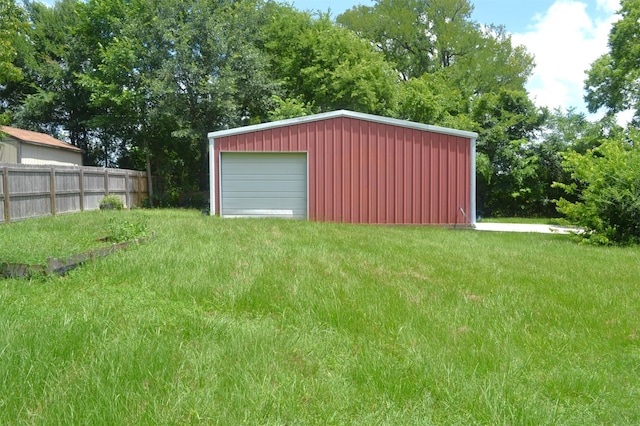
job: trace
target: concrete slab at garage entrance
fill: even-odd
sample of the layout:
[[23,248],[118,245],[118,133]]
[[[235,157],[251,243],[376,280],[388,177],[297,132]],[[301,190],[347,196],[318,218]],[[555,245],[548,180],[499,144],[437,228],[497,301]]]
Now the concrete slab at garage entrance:
[[532,233],[567,234],[583,231],[580,228],[566,227],[554,225],[542,224],[524,224],[502,223],[490,223],[480,222],[475,224],[475,229],[481,231],[508,232]]

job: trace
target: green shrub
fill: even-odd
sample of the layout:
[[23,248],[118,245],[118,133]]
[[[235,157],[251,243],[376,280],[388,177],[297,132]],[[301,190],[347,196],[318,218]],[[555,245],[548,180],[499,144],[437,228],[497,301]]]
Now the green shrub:
[[148,237],[149,235],[147,222],[139,218],[130,221],[121,219],[118,217],[113,217],[109,219],[108,226],[108,241],[115,242],[119,242],[132,241],[136,239]]
[[566,154],[563,165],[574,181],[570,184],[555,183],[555,186],[563,189],[569,194],[576,194],[578,198],[577,202],[570,202],[563,198],[557,201],[558,212],[566,215],[570,221],[586,229],[582,239],[597,244],[640,244],[640,149],[621,141],[608,141],[596,148],[589,150],[584,154],[573,152]]
[[124,203],[121,197],[117,195],[113,194],[109,194],[104,197],[100,202],[100,209],[111,209],[120,210],[124,209]]

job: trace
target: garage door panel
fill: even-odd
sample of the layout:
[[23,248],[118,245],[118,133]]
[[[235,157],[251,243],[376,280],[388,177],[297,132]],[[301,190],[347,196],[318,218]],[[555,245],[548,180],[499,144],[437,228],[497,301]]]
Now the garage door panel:
[[240,209],[249,210],[254,209],[258,210],[271,209],[282,209],[299,211],[303,211],[304,209],[299,208],[299,206],[293,203],[285,203],[277,202],[272,199],[265,199],[255,200],[251,203],[247,203],[240,199],[232,200],[225,206],[225,209]]
[[245,192],[254,193],[258,187],[263,192],[284,193],[289,192],[300,192],[304,193],[304,191],[300,191],[300,187],[305,181],[286,182],[288,181],[259,181],[254,180],[250,181],[242,181],[228,182],[224,189],[228,193]]
[[286,193],[274,192],[265,192],[260,194],[260,196],[256,196],[252,194],[236,193],[227,193],[225,197],[226,203],[234,202],[234,200],[256,200],[262,202],[261,200],[273,200],[273,202],[277,203],[279,199],[286,200],[299,200],[306,195],[304,192],[290,192]]
[[297,176],[285,175],[281,174],[277,175],[273,175],[259,174],[259,179],[255,176],[239,175],[230,174],[226,174],[225,176],[232,179],[235,182],[241,182],[245,181],[252,182],[258,182],[267,181],[276,182],[291,181],[295,180],[300,181],[306,181],[306,179]]
[[[228,161],[227,164],[230,165],[246,165],[254,168],[261,172],[268,172],[266,173],[277,172],[282,169],[291,170],[301,170],[305,168],[302,164],[291,163],[290,160],[278,161],[277,159],[269,164],[264,164],[261,160],[253,161]],[[277,166],[279,168],[274,169],[273,166]],[[272,155],[270,154],[258,154],[261,155]]]
[[[227,162],[228,169],[228,173],[236,175],[242,173],[243,168],[247,167],[252,169],[255,173],[267,175],[289,175],[293,173],[303,173],[306,169],[305,165],[301,164],[291,164],[280,161],[275,161],[270,164],[266,164],[253,161],[254,162],[244,162],[246,163],[235,161],[237,162]],[[262,155],[270,155],[268,154],[259,154]]]
[[284,209],[251,209],[247,210],[241,209],[235,210],[231,209],[223,216],[227,218],[249,218],[247,217],[256,218],[274,218],[297,219],[306,219],[306,211],[302,210],[295,211]]
[[234,208],[238,207],[247,208],[276,208],[280,206],[291,209],[301,209],[299,198],[285,198],[281,197],[275,198],[233,198],[227,197],[225,200],[225,208]]
[[[306,167],[302,168],[298,167],[287,167],[274,164],[267,168],[251,164],[242,165],[237,163],[232,165],[227,164],[228,167],[227,176],[233,176],[240,177],[244,176],[243,172],[237,168],[240,167],[248,167],[256,174],[262,176],[271,176],[283,178],[287,178],[291,176],[305,173]],[[273,167],[277,167],[277,169],[273,169]]]
[[307,217],[307,165],[306,154],[302,153],[221,153],[221,212],[224,217],[278,217],[299,218],[303,219]]

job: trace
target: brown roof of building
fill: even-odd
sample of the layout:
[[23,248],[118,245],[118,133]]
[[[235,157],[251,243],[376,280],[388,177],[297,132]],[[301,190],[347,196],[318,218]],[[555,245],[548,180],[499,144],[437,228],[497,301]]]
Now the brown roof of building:
[[46,134],[37,132],[19,129],[7,126],[0,126],[0,130],[10,136],[23,142],[28,143],[42,145],[57,148],[65,149],[78,152],[82,152],[82,149],[54,138]]

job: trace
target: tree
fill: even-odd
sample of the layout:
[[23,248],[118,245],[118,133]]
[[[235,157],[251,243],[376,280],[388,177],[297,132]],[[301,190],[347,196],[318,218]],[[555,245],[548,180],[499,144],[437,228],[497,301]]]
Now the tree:
[[22,10],[16,5],[14,0],[0,0],[0,85],[4,84],[9,81],[13,81],[18,80],[22,77],[20,68],[14,66],[14,57],[16,53],[15,43],[17,38],[24,35],[25,28]]
[[425,74],[420,77],[411,79],[402,83],[399,87],[398,105],[397,114],[399,118],[417,122],[467,130],[471,130],[477,127],[470,116],[471,101],[447,74],[444,70],[436,73]]
[[[150,2],[143,0],[128,0],[118,7],[119,0],[112,0],[112,6],[105,10],[106,1],[88,2],[85,34],[90,35],[96,26],[106,22],[110,26],[100,33],[108,35],[102,40],[98,61],[81,76],[82,84],[92,92],[92,105],[105,111],[94,119],[94,125],[117,137],[123,149],[120,158],[128,163],[136,163],[149,156],[155,173],[160,174],[162,186],[166,193],[174,194],[204,189],[208,183],[207,140],[208,131],[259,121],[266,117],[274,87],[267,71],[268,62],[255,46],[255,34],[263,24],[259,2],[243,2],[203,0]],[[122,17],[107,12],[117,7]]]
[[320,15],[313,19],[308,13],[298,12],[286,6],[279,6],[272,9],[271,23],[265,29],[265,37],[264,48],[271,58],[271,64],[275,78],[281,79],[285,97],[297,99],[304,103],[313,105],[316,111],[347,109],[368,113],[389,115],[394,112],[397,75],[381,54],[375,51],[371,45],[350,31],[335,25],[327,15]]
[[272,98],[276,105],[273,109],[268,112],[269,121],[274,121],[300,117],[313,114],[313,105],[309,103],[306,103],[298,98],[289,98],[283,99],[275,94]]
[[74,0],[61,0],[52,7],[36,2],[25,2],[25,19],[29,20],[31,26],[28,42],[21,46],[17,53],[17,59],[24,78],[19,82],[6,86],[1,95],[12,112],[13,123],[21,127],[41,131],[69,140],[72,144],[85,150],[85,164],[94,164],[96,160],[91,149],[96,139],[89,122],[95,113],[89,104],[90,93],[80,85],[77,76],[90,62],[95,53],[97,44],[85,43],[76,35],[84,3]]
[[473,6],[466,0],[377,0],[375,6],[356,6],[338,17],[337,22],[373,43],[395,67],[405,80],[419,78],[425,74],[437,73],[444,69],[448,70],[447,77],[455,80],[472,93],[484,93],[499,88],[522,89],[532,70],[533,60],[523,47],[512,47],[510,36],[502,26],[481,25],[471,20]]
[[629,109],[634,112],[633,122],[624,133],[614,127],[597,142],[584,144],[584,149],[568,153],[563,164],[573,180],[570,184],[557,183],[558,187],[564,190],[572,199],[560,198],[557,209],[587,229],[586,239],[600,243],[640,243],[640,152],[638,148],[639,135],[636,128],[640,120],[640,91],[638,84],[640,77],[640,0],[622,0],[619,20],[614,23],[609,35],[609,52],[596,60],[592,65],[585,83],[586,94],[585,99],[591,112],[604,108],[607,113],[606,119],[612,123],[614,114]]
[[458,58],[471,52],[475,46],[473,39],[473,25],[470,21],[472,7],[467,0],[376,0],[375,6],[356,6],[338,17],[337,22],[354,31],[362,37],[374,43],[396,67],[406,80],[452,65]]
[[570,152],[584,153],[589,149],[599,146],[606,137],[622,131],[610,117],[606,117],[599,121],[593,122],[588,120],[585,115],[572,109],[565,111],[556,109],[548,113],[545,121],[536,137],[529,146],[531,153],[537,158],[536,167],[536,180],[532,182],[531,205],[531,213],[546,217],[552,217],[558,214],[555,202],[563,196],[572,201],[576,201],[577,197],[565,193],[557,184],[567,184],[571,182],[571,175],[563,166],[564,155]]
[[472,32],[468,37],[474,42],[474,48],[466,54],[459,57],[457,61],[446,70],[450,78],[456,86],[464,88],[464,92],[473,96],[505,90],[524,91],[526,83],[534,68],[534,59],[523,46],[514,46],[510,35],[503,26],[485,25],[475,24],[468,29]]
[[577,195],[577,201],[572,202],[562,197],[558,203],[558,210],[569,218],[573,222],[585,228],[584,240],[599,244],[617,243],[622,244],[640,244],[640,152],[637,136],[630,135],[633,139],[628,141],[612,137],[595,148],[587,150],[584,154],[573,152],[566,153],[563,165],[571,174],[573,182],[566,184],[556,184],[570,195]]
[[614,23],[609,35],[609,43],[610,51],[596,60],[592,65],[585,83],[586,94],[585,98],[590,112],[595,112],[601,108],[606,108],[610,114],[630,109],[634,111],[636,121],[640,119],[640,90],[638,83],[640,76],[640,0],[622,0],[620,14],[622,18]]
[[[22,70],[15,64],[15,60],[17,53],[16,44],[24,43],[27,30],[24,18],[23,10],[17,6],[14,0],[0,0],[0,90],[6,89],[6,85],[12,82],[18,82],[23,79]],[[8,122],[9,116],[4,110],[6,109],[6,102],[0,99],[0,124]]]
[[532,147],[532,142],[536,136],[536,132],[545,121],[547,112],[536,107],[524,91],[502,90],[496,93],[484,94],[474,101],[472,108],[472,118],[476,124],[479,135],[477,146],[478,155],[477,170],[478,212],[483,215],[504,216],[524,216],[533,214],[532,205],[535,201],[534,189],[538,181],[538,165],[539,159]]

